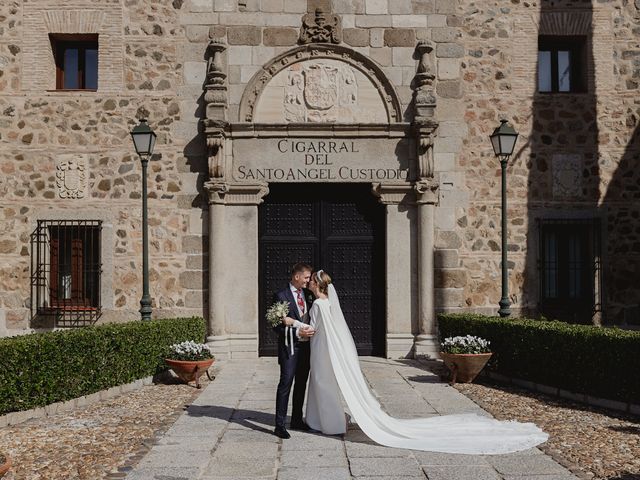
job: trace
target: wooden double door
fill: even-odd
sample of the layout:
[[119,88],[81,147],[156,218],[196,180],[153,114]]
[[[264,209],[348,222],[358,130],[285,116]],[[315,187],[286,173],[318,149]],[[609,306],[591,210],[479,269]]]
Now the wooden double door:
[[298,262],[304,262],[329,273],[340,296],[341,306],[360,355],[384,356],[386,324],[385,319],[385,226],[384,207],[372,196],[370,185],[298,184],[269,184],[270,192],[259,209],[259,326],[259,355],[268,356],[277,354],[277,338],[263,316],[271,303],[274,292],[288,286],[291,267]]

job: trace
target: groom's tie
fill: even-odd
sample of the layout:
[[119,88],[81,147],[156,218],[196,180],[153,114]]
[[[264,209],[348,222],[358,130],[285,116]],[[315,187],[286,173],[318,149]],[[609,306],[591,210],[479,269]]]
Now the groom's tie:
[[305,312],[305,303],[302,297],[302,291],[303,290],[299,289],[297,291],[297,303],[299,307],[302,316]]

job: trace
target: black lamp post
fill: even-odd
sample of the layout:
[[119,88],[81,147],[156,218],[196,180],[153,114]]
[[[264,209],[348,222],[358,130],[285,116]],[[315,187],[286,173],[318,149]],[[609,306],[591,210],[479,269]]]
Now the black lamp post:
[[501,190],[502,206],[502,275],[502,297],[499,303],[500,308],[498,312],[501,317],[506,317],[511,314],[508,287],[507,243],[507,208],[506,175],[506,167],[510,156],[512,155],[518,134],[507,122],[507,120],[501,120],[500,126],[495,129],[491,135],[490,138],[495,154],[500,159],[502,188]]
[[140,301],[141,309],[140,307],[141,320],[150,320],[152,311],[151,304],[151,298],[149,292],[149,270],[148,247],[148,226],[147,203],[147,167],[149,159],[153,153],[156,140],[156,134],[149,126],[146,119],[140,119],[140,123],[130,132],[133,140],[136,151],[141,160],[142,168],[142,192],[143,246],[143,294]]

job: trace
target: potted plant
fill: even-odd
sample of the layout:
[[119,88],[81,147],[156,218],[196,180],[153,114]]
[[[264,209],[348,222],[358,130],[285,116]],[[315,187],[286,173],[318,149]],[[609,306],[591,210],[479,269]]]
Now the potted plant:
[[447,337],[441,344],[442,349],[441,356],[444,362],[452,372],[451,385],[457,382],[472,382],[484,367],[492,355],[489,346],[490,342],[479,337],[468,335],[466,336]]
[[195,380],[197,388],[201,388],[199,379],[206,372],[208,376],[208,370],[214,361],[214,357],[206,344],[201,344],[191,341],[186,341],[181,343],[171,345],[169,349],[170,351],[165,359],[165,363],[186,383]]
[[8,455],[0,450],[0,478],[4,476],[8,471],[10,468],[12,464],[10,459]]

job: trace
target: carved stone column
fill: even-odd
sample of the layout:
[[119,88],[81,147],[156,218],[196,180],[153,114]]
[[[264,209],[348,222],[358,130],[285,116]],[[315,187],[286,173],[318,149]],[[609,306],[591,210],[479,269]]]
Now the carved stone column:
[[419,333],[415,340],[415,355],[426,355],[436,359],[439,351],[434,296],[434,222],[435,206],[438,200],[438,183],[432,179],[423,179],[415,184],[417,196],[416,202],[418,207],[418,319]]
[[204,186],[208,193],[209,207],[209,300],[208,332],[207,341],[215,355],[229,355],[229,344],[225,326],[226,319],[225,314],[225,276],[226,266],[224,261],[225,257],[224,227],[225,221],[225,197],[228,191],[228,186],[224,183],[209,181]]
[[226,250],[225,233],[226,197],[230,187],[225,182],[226,165],[224,147],[228,125],[226,121],[227,95],[225,64],[223,57],[226,47],[224,40],[213,37],[210,32],[210,41],[207,47],[207,79],[204,88],[204,99],[206,106],[206,117],[203,121],[207,148],[209,179],[204,186],[208,194],[209,212],[209,300],[208,332],[207,341],[215,355],[228,356],[230,353],[229,338],[226,331],[226,313],[225,309],[226,299]]
[[417,209],[418,239],[418,320],[419,333],[415,340],[415,354],[437,357],[439,351],[434,296],[434,227],[435,208],[438,202],[439,183],[435,177],[435,169],[433,152],[434,138],[438,124],[434,119],[436,100],[434,93],[434,85],[435,75],[431,66],[430,54],[434,50],[429,41],[420,41],[415,49],[419,59],[414,83],[416,87],[414,94],[414,118],[413,127],[417,145],[417,166],[418,178],[415,185]]

